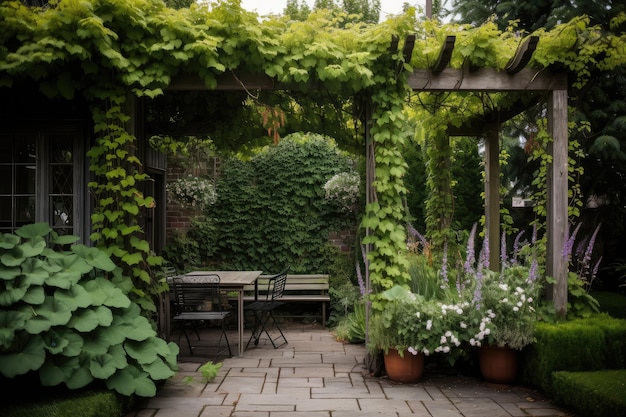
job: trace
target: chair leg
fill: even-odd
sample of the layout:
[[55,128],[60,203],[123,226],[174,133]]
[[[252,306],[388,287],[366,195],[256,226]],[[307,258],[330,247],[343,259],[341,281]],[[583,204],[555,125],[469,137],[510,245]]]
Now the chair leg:
[[[254,329],[246,347],[247,348],[250,342],[254,339],[255,345],[258,345],[261,336],[264,332],[275,349],[287,344],[288,342],[273,313],[270,309],[269,311],[253,311],[255,318]],[[273,338],[268,331],[272,328],[276,328],[281,335]],[[279,344],[275,343],[282,338],[283,342]]]
[[254,318],[252,332],[251,336],[246,345],[246,350],[251,342],[254,338],[254,344],[258,346],[259,340],[262,332],[262,328],[260,331],[259,329],[262,318],[259,316],[263,313],[256,310],[252,310]]
[[[266,327],[264,326],[266,334],[267,334],[274,348],[276,349],[287,344],[288,344],[288,342],[274,315],[272,311],[270,310],[269,312],[268,319],[271,319],[272,323],[272,327],[276,328],[280,334],[280,336],[275,337],[277,338],[272,339],[267,331]],[[283,341],[283,342],[278,345],[277,346],[276,341],[280,339],[284,340]]]
[[218,346],[216,356],[220,356],[219,355],[222,349],[220,349],[221,347],[222,339],[223,337],[226,343],[226,346],[228,350],[229,357],[232,357],[232,353],[231,348],[226,331],[226,325],[225,320],[221,320],[222,326],[222,332],[220,336],[220,338],[218,342]]

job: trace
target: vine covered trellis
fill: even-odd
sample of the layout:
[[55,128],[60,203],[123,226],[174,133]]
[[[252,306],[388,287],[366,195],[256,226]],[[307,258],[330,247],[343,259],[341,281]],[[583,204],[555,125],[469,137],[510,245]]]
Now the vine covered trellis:
[[[18,1],[0,2],[0,94],[8,94],[17,84],[34,83],[46,96],[70,100],[79,97],[90,105],[96,141],[89,153],[94,180],[89,184],[96,202],[92,216],[92,238],[96,245],[108,251],[132,281],[133,295],[147,311],[154,311],[153,296],[163,289],[154,284],[150,268],[161,261],[151,253],[136,216],[155,201],[142,195],[138,185],[148,177],[136,153],[137,139],[131,121],[134,98],[154,98],[169,88],[185,89],[196,88],[185,80],[199,80],[205,89],[223,88],[228,81],[250,91],[259,88],[323,89],[341,97],[370,96],[371,123],[367,128],[375,168],[372,178],[372,190],[362,225],[369,230],[369,274],[374,293],[408,280],[405,255],[406,244],[403,176],[406,168],[399,150],[409,134],[404,104],[411,91],[423,80],[432,89],[437,81],[424,74],[435,70],[446,76],[445,67],[467,70],[467,80],[480,69],[504,71],[521,39],[515,28],[502,32],[489,23],[477,28],[418,21],[413,10],[377,25],[345,24],[345,16],[317,10],[303,23],[276,17],[260,21],[255,14],[243,10],[238,0],[228,0],[177,10],[169,9],[159,0],[61,0],[43,8],[28,8]],[[625,63],[624,37],[604,36],[598,28],[589,27],[584,17],[541,33],[538,45],[527,65],[540,71],[556,66],[579,75],[571,81],[574,88],[582,87],[590,75],[588,68],[608,69]],[[441,68],[442,48],[450,34],[456,36],[456,45]],[[494,99],[501,108],[511,103],[510,96],[502,94]],[[452,122],[461,125],[472,116],[456,113]],[[455,84],[441,91],[455,91]],[[262,75],[246,79],[245,74]],[[433,201],[433,206],[446,203]]]

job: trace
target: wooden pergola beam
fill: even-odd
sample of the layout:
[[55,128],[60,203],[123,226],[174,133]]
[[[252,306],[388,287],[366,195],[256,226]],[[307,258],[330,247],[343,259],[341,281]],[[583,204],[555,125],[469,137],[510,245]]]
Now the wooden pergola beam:
[[447,36],[441,49],[436,63],[431,69],[432,75],[439,75],[448,65],[451,59],[452,54],[455,44],[456,37],[451,35]]
[[414,70],[408,77],[408,84],[415,91],[440,92],[471,92],[501,92],[524,91],[548,91],[558,89],[567,89],[567,78],[565,74],[552,74],[547,69],[541,70],[525,68],[513,75],[490,68],[482,68],[472,72],[468,69],[458,69],[446,68],[438,75],[433,74],[431,70],[421,69]]
[[518,72],[524,68],[530,60],[533,54],[537,47],[539,40],[539,36],[533,35],[527,38],[519,45],[517,50],[515,54],[512,59],[508,62],[505,68],[505,71],[510,74],[514,74]]
[[413,50],[416,38],[416,34],[409,34],[411,35],[407,35],[403,49],[403,59],[404,63],[409,63],[412,57]]

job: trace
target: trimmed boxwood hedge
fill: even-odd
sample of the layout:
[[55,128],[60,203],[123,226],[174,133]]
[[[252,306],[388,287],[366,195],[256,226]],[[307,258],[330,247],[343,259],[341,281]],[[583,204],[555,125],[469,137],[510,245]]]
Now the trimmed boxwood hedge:
[[0,407],[0,414],[4,417],[65,417],[70,416],[93,417],[118,417],[123,415],[131,406],[134,400],[130,397],[122,397],[111,391],[91,391],[87,392],[80,392],[60,398],[47,398],[43,400],[31,402],[24,404],[17,404],[4,408]]
[[554,401],[568,406],[584,417],[626,417],[626,370],[609,370],[590,372],[574,372],[560,371],[553,374]]
[[600,314],[592,317],[553,324],[545,323],[538,323],[536,335],[537,341],[524,350],[522,360],[522,382],[538,387],[550,395],[554,395],[552,373],[558,371],[595,371],[607,369],[619,369],[626,368],[626,320],[613,318],[605,314]]

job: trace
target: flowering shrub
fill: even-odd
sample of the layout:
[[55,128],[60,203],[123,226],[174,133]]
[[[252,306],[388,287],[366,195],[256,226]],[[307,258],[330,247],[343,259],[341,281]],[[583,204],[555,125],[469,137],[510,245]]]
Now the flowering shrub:
[[[510,260],[506,255],[506,246],[502,247],[501,272],[490,271],[489,266],[488,242],[484,241],[477,260],[474,251],[474,242],[476,231],[475,225],[469,236],[463,265],[456,269],[447,267],[447,254],[443,253],[440,270],[433,271],[430,246],[424,237],[409,226],[409,250],[419,262],[411,273],[413,281],[423,281],[411,286],[414,292],[402,286],[395,286],[382,293],[382,298],[387,301],[383,310],[373,317],[370,332],[370,349],[380,349],[386,352],[390,349],[416,354],[421,351],[426,355],[437,353],[446,354],[451,364],[464,353],[464,348],[480,346],[485,343],[519,349],[534,341],[535,323],[538,317],[534,307],[539,297],[538,268],[537,259],[529,245],[521,245],[519,235]],[[537,239],[533,233],[532,244]]]
[[324,186],[326,200],[331,202],[337,206],[339,210],[346,213],[355,211],[359,200],[360,186],[360,176],[356,173],[343,172],[335,175],[328,180]]
[[[506,346],[515,349],[521,349],[534,341],[535,325],[538,316],[535,308],[541,288],[537,278],[538,274],[537,257],[530,248],[536,243],[536,231],[533,235],[531,244],[524,246],[529,265],[524,265],[520,259],[519,234],[515,241],[513,253],[510,259],[506,255],[506,245],[503,245],[501,252],[501,272],[496,272],[489,270],[488,242],[485,238],[476,266],[473,254],[474,241],[476,226],[474,226],[468,239],[467,253],[461,282],[457,281],[457,287],[462,297],[470,301],[471,307],[470,316],[474,317],[473,324],[478,326],[475,333],[481,337],[468,340],[472,346],[480,346],[483,340],[491,345]],[[503,235],[502,241],[506,242]]]
[[472,339],[480,341],[489,334],[490,330],[475,331],[478,326],[473,326],[471,314],[472,306],[467,302],[448,303],[434,299],[427,299],[421,295],[413,293],[407,289],[400,286],[395,286],[383,293],[383,298],[389,300],[382,312],[374,316],[370,330],[370,350],[382,349],[385,353],[390,349],[397,349],[401,356],[406,351],[414,355],[421,352],[428,356],[435,353],[447,354],[449,362],[453,363],[457,358],[463,354],[463,344]]
[[170,201],[176,202],[184,206],[203,210],[216,202],[217,196],[215,188],[212,182],[208,179],[189,175],[189,177],[181,178],[167,185],[168,199]]

